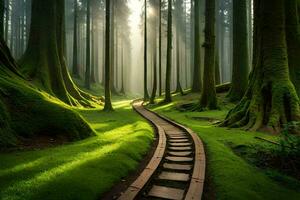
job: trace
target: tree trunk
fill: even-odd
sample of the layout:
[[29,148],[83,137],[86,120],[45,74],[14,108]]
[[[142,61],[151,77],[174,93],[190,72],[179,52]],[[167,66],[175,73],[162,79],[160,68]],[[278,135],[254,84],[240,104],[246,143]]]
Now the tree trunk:
[[162,0],[159,0],[159,96],[162,96]]
[[255,0],[254,6],[255,18],[254,22],[255,26],[254,39],[254,66],[250,78],[250,82],[246,94],[237,106],[231,110],[225,120],[221,125],[232,127],[243,127],[248,130],[254,130],[265,129],[277,133],[281,130],[282,125],[292,121],[296,121],[300,120],[299,98],[289,76],[289,71],[287,47],[286,34],[286,25],[285,0]]
[[176,93],[180,93],[182,95],[184,94],[183,91],[181,84],[180,77],[180,63],[181,65],[180,60],[180,45],[179,28],[179,23],[178,23],[176,28],[177,32],[176,37]]
[[4,36],[4,17],[5,11],[4,13],[5,9],[5,4],[4,0],[0,0],[0,37],[3,38]]
[[147,0],[144,0],[144,31],[144,101],[147,101],[149,99],[148,88],[147,65]]
[[195,41],[194,58],[194,62],[193,79],[192,92],[200,92],[202,87],[201,72],[201,50],[200,33],[201,35],[200,26],[200,0],[196,0],[195,2],[194,9],[194,31]]
[[247,88],[248,83],[249,67],[249,47],[248,43],[247,8],[247,2],[244,0],[233,0],[233,53],[232,57],[233,61],[232,76],[232,86],[230,91],[228,95],[229,101],[234,102],[239,101],[244,95]]
[[106,28],[105,39],[106,37],[105,44],[106,42],[105,49],[105,102],[104,111],[112,111],[113,109],[111,101],[111,79],[110,81],[111,76],[111,72],[110,67],[111,69],[110,60],[110,33],[110,11],[111,9],[110,0],[106,0]]
[[111,29],[110,31],[112,36],[110,38],[111,43],[110,50],[111,51],[110,58],[111,59],[110,64],[110,76],[111,85],[110,83],[111,92],[115,94],[117,93],[117,91],[115,85],[115,47],[114,49],[115,43],[115,39],[116,39],[114,35],[115,35],[115,15],[115,8],[117,4],[115,1],[111,1],[113,2],[110,2],[111,6]]
[[297,0],[288,0],[290,1],[286,1],[286,37],[287,41],[288,53],[289,69],[291,81],[292,81],[296,89],[298,95],[300,98],[300,61],[299,57],[300,53],[300,33],[299,18],[297,10],[298,10]]
[[[153,82],[152,93],[150,99],[150,104],[154,104],[155,103],[155,99],[157,91],[157,51],[156,40],[157,42],[156,37],[156,30],[155,31],[155,36],[153,40],[154,40],[153,47],[153,63],[154,61],[153,66]],[[155,24],[155,30],[156,28],[156,26]]]
[[221,84],[220,77],[220,71],[219,60],[218,51],[216,47],[216,51],[215,64],[215,81],[216,85],[217,85]]
[[[6,7],[5,12],[6,19],[5,22],[5,35],[4,37],[6,41],[7,44],[8,42],[8,37],[9,21],[10,16],[9,7],[9,0],[6,0],[5,9]],[[28,35],[27,36],[28,38]]]
[[91,25],[91,19],[90,4],[90,0],[87,0],[86,3],[87,7],[86,20],[86,62],[85,79],[85,87],[88,89],[90,89],[91,79],[90,81],[91,73],[91,33],[90,29]]
[[95,57],[96,45],[96,41],[98,41],[99,40],[95,40],[95,38],[97,34],[94,34],[97,32],[95,24],[95,20],[96,20],[94,16],[95,16],[94,10],[92,7],[92,25],[91,30],[92,28],[91,39],[92,46],[91,49],[91,60],[92,62],[91,67],[90,82],[92,83],[96,83],[96,79],[95,75],[96,67]]
[[167,59],[166,70],[166,74],[165,93],[165,97],[164,102],[167,103],[171,102],[172,101],[171,94],[171,79],[172,61],[172,0],[168,0],[168,16],[167,35]]
[[216,109],[217,107],[217,100],[215,86],[215,0],[207,0],[206,3],[205,7],[206,11],[205,30],[205,55],[204,62],[205,64],[204,69],[204,73],[205,75],[203,81],[203,85],[201,97],[200,102],[200,108]]
[[[20,62],[24,74],[30,79],[39,87],[43,89],[70,105],[79,106],[77,105],[87,106],[91,106],[91,103],[87,100],[91,100],[98,102],[99,100],[78,89],[73,82],[68,72],[65,59],[66,48],[65,47],[65,39],[64,8],[64,1],[58,0],[32,0],[32,8],[31,27],[27,49]],[[45,12],[40,12],[41,9]]]
[[122,61],[121,68],[121,88],[120,92],[121,94],[125,94],[124,81],[124,63],[125,65],[124,58],[124,42],[122,39],[121,50],[122,51],[121,58],[121,63]]
[[105,48],[106,34],[105,36],[106,28],[106,17],[104,16],[106,16],[104,13],[103,18],[103,27],[102,25],[103,31],[103,41],[102,56],[102,84],[104,87],[105,83],[105,50],[106,46]]
[[77,24],[78,18],[78,9],[77,0],[74,0],[74,26],[73,43],[73,65],[72,72],[75,77],[79,77],[78,59],[78,22]]

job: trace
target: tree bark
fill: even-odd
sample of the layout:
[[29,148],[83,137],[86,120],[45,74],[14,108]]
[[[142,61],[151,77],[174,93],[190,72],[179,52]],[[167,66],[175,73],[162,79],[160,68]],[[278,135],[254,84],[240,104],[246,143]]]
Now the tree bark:
[[77,0],[74,0],[74,26],[73,43],[73,65],[72,72],[75,77],[79,77],[78,59],[78,22],[77,24],[78,18],[78,7]]
[[90,0],[87,0],[86,3],[87,7],[86,20],[86,62],[85,79],[85,87],[88,89],[90,89],[91,79],[90,81],[91,75],[91,30],[90,32],[91,23]]
[[194,27],[195,45],[194,54],[193,59],[194,57],[193,79],[192,92],[200,92],[202,88],[201,67],[201,44],[200,40],[201,36],[200,25],[200,0],[196,0],[195,2],[194,9]]
[[144,0],[144,31],[144,101],[147,101],[149,99],[148,86],[148,77],[147,68],[147,0]]
[[255,6],[254,10],[255,14],[254,25],[254,66],[250,78],[250,82],[246,93],[238,105],[233,109],[229,113],[225,120],[221,125],[231,127],[243,127],[247,130],[258,130],[262,129],[277,133],[281,131],[282,125],[292,121],[300,121],[300,116],[299,99],[289,76],[289,68],[286,36],[286,14],[285,10],[286,6],[284,0],[255,0]]
[[[64,1],[58,0],[32,0],[32,9],[31,26],[28,45],[24,55],[20,61],[22,68],[22,70],[28,79],[32,80],[36,85],[70,105],[79,106],[79,105],[86,106],[93,106],[89,100],[100,103],[100,100],[78,89],[73,82],[68,72],[65,57],[66,52],[65,43],[65,31],[64,16],[65,6]],[[45,12],[40,12],[42,10]]]
[[4,36],[4,17],[5,11],[4,13],[5,9],[5,4],[4,0],[0,0],[0,37],[3,38]]
[[300,96],[300,61],[299,57],[300,53],[300,31],[298,9],[297,0],[290,0],[285,2],[286,8],[286,36],[288,51],[288,56],[290,77],[296,89],[299,98]]
[[203,85],[201,97],[200,102],[200,109],[208,108],[209,109],[216,109],[217,107],[217,101],[215,85],[215,0],[207,0],[206,3],[205,7],[206,11],[205,30],[205,42],[204,46],[205,48],[204,69],[204,73],[205,75],[203,81]]
[[110,61],[110,19],[110,11],[111,9],[110,0],[106,0],[106,28],[105,39],[106,37],[105,44],[106,42],[105,49],[105,102],[104,111],[112,111],[113,109],[111,101],[111,79],[110,81],[111,75],[111,71],[110,66],[111,68]]
[[159,62],[158,60],[159,64],[159,96],[162,96],[162,0],[159,0]]
[[[155,103],[155,99],[157,91],[157,51],[156,40],[157,42],[156,37],[156,30],[155,31],[155,35],[153,41],[154,39],[153,46],[153,84],[152,91],[150,99],[150,104],[154,104]],[[156,25],[155,28],[156,29]]]
[[230,91],[227,97],[228,97],[231,102],[235,102],[240,100],[244,95],[247,88],[248,83],[249,67],[249,56],[248,33],[248,28],[247,23],[248,25],[247,14],[247,4],[246,0],[233,0],[233,53],[232,57],[233,61],[232,76],[232,86]]
[[172,0],[168,0],[168,16],[167,35],[167,55],[166,74],[166,78],[165,91],[165,95],[164,102],[167,103],[171,102],[172,101],[171,94],[171,79],[172,61]]

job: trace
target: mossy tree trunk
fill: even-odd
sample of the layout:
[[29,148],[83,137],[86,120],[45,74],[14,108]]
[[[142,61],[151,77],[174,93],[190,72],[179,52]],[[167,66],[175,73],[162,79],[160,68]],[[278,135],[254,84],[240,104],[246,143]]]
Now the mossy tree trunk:
[[166,72],[166,76],[165,91],[165,95],[164,102],[167,103],[171,102],[172,101],[171,94],[171,79],[172,61],[172,0],[168,0],[168,16],[167,35],[167,57]]
[[73,66],[72,70],[73,76],[78,77],[79,77],[79,73],[78,58],[78,4],[77,0],[74,0],[74,25],[73,42]]
[[144,0],[144,101],[147,101],[149,98],[148,87],[148,83],[147,62],[147,0]]
[[196,0],[195,2],[194,0],[194,33],[195,39],[194,56],[193,55],[194,60],[193,78],[192,88],[192,92],[200,92],[202,88],[201,66],[201,44],[200,40],[201,36],[200,23],[200,0]]
[[90,29],[91,25],[91,15],[90,0],[87,0],[86,3],[87,8],[86,17],[86,61],[85,78],[85,87],[88,89],[90,89],[91,79],[91,33]]
[[285,0],[255,0],[254,7],[254,58],[254,65],[251,73],[249,85],[245,95],[237,106],[231,110],[225,120],[221,125],[231,127],[243,127],[248,130],[254,130],[265,129],[274,132],[279,132],[283,124],[293,121],[300,121],[300,115],[299,100],[295,88],[290,79],[289,72],[288,53],[287,49],[286,18],[287,14],[285,10]]
[[217,107],[217,101],[215,85],[215,0],[207,0],[206,3],[205,7],[206,11],[205,30],[205,42],[204,46],[205,48],[204,69],[204,73],[205,75],[203,81],[203,85],[202,92],[200,100],[200,109],[206,109],[204,108],[212,109],[216,109]]
[[17,140],[30,139],[45,134],[45,130],[47,130],[47,135],[53,137],[65,137],[71,140],[82,139],[95,134],[83,118],[77,113],[63,105],[52,102],[49,98],[40,93],[37,89],[33,87],[31,83],[25,80],[23,76],[18,72],[16,63],[11,54],[9,49],[2,38],[0,38],[0,149],[12,146],[16,146],[21,143]]
[[113,109],[111,101],[111,79],[110,81],[111,76],[110,53],[110,23],[111,25],[110,18],[110,11],[111,9],[110,0],[106,0],[106,20],[105,31],[106,29],[105,38],[105,80],[105,102],[104,111],[112,111]]
[[247,8],[247,0],[233,0],[233,53],[232,82],[232,86],[227,97],[228,97],[230,101],[235,102],[241,100],[247,88],[248,83],[249,67],[249,56],[248,31]]
[[30,34],[27,48],[20,62],[22,70],[26,77],[34,82],[38,87],[43,89],[64,102],[70,105],[77,106],[81,105],[84,106],[91,106],[90,100],[97,102],[101,100],[93,97],[77,88],[70,76],[67,68],[65,56],[66,52],[65,43],[65,2],[61,0],[32,0],[32,12]]
[[300,96],[300,58],[299,60],[300,52],[300,32],[298,6],[299,3],[295,0],[288,0],[290,1],[286,1],[286,35],[288,51],[289,71],[291,80],[296,88],[297,93],[299,98]]

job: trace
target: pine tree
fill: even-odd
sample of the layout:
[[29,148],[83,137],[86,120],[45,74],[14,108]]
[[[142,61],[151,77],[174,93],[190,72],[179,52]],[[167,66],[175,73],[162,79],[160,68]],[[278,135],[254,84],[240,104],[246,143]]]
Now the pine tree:
[[203,81],[203,85],[201,97],[200,102],[200,109],[208,108],[209,109],[216,109],[217,107],[217,101],[215,85],[215,0],[207,0],[206,3],[205,7],[206,11],[205,28],[205,42],[204,46],[205,48],[204,69],[204,73],[205,75]]
[[110,54],[110,33],[111,35],[110,29],[111,25],[110,20],[110,11],[111,9],[110,0],[106,0],[106,25],[105,30],[106,28],[105,39],[105,81],[105,102],[104,111],[112,111],[113,109],[111,101],[111,79],[110,81],[111,76]]
[[233,61],[232,74],[232,82],[230,91],[228,95],[229,100],[233,102],[238,101],[242,98],[245,93],[248,84],[249,66],[249,52],[248,35],[247,4],[246,0],[233,0],[233,53],[232,57]]

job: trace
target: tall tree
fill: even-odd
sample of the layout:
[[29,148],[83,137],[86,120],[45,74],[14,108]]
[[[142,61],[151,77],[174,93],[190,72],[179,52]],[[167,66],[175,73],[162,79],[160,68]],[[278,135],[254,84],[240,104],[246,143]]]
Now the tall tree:
[[[155,103],[155,99],[157,92],[157,20],[156,16],[152,16],[154,17],[153,22],[154,20],[153,27],[154,25],[153,32],[153,42],[152,46],[153,50],[153,78],[152,91],[150,99],[150,104],[154,104]],[[154,5],[155,9],[157,9],[156,5],[156,4]]]
[[144,0],[144,99],[145,101],[149,99],[148,86],[147,81],[148,83],[147,63],[147,0]]
[[176,90],[177,94],[178,92],[182,94],[182,95],[184,94],[183,91],[181,83],[181,75],[180,77],[181,71],[180,71],[182,63],[180,58],[181,52],[181,35],[183,23],[183,1],[181,0],[176,0],[176,7],[175,5],[176,13]]
[[73,42],[73,63],[72,72],[75,77],[79,77],[79,73],[78,58],[78,3],[77,1],[79,0],[74,0],[74,25]]
[[159,96],[162,96],[162,0],[159,0],[159,53],[158,51],[159,55],[158,61],[159,67]]
[[124,79],[124,70],[125,66],[124,68],[125,63],[124,58],[124,52],[125,54],[124,49],[124,40],[123,42],[124,38],[122,41],[121,48],[121,88],[120,92],[121,94],[125,94]]
[[[9,22],[10,14],[9,10],[10,12],[9,5],[10,1],[8,0],[6,0],[5,3],[5,9],[6,7],[5,12],[5,19],[6,17],[5,22],[5,32],[4,37],[6,42],[8,42],[8,36]],[[28,38],[28,33],[27,36]]]
[[85,87],[89,89],[90,89],[91,77],[91,33],[90,29],[91,25],[91,13],[90,0],[87,0],[86,3],[87,7],[86,16],[86,62],[85,79]]
[[111,53],[110,54],[110,60],[111,58],[110,65],[111,65],[110,70],[110,78],[111,86],[110,84],[111,92],[113,93],[117,93],[117,91],[115,85],[115,49],[115,34],[116,16],[116,9],[117,5],[116,1],[112,1],[110,2],[111,6],[111,14],[110,12],[111,18],[111,26],[110,31],[112,36],[110,38],[111,45],[110,48]]
[[201,44],[200,40],[201,36],[200,25],[200,0],[196,0],[195,2],[194,0],[194,33],[195,41],[194,54],[193,59],[194,57],[193,72],[193,77],[192,92],[200,92],[202,88],[201,68]]
[[247,0],[233,0],[233,52],[232,57],[233,61],[232,74],[232,82],[230,91],[228,95],[229,100],[233,102],[238,101],[242,98],[245,93],[248,84],[249,66],[249,48],[248,31],[247,8]]
[[232,127],[245,127],[245,129],[258,130],[263,128],[275,132],[279,132],[283,124],[293,121],[300,121],[300,113],[299,100],[295,88],[290,79],[289,70],[287,39],[287,35],[286,31],[287,25],[286,20],[290,20],[286,17],[289,15],[285,10],[287,8],[285,0],[254,0],[254,56],[253,67],[248,88],[245,95],[237,106],[231,110],[225,120],[221,125]]
[[22,68],[22,70],[27,78],[31,79],[36,85],[70,105],[76,105],[91,106],[91,104],[88,100],[98,101],[98,100],[76,87],[71,78],[68,72],[65,56],[66,52],[65,43],[65,2],[61,0],[32,0],[32,13],[29,40],[25,53],[20,61]]
[[4,13],[5,9],[5,2],[4,0],[0,0],[0,37],[2,37],[3,39],[4,35],[4,17],[5,11]]
[[168,0],[168,16],[167,35],[167,57],[166,72],[166,76],[165,91],[165,95],[164,102],[167,103],[172,101],[171,94],[171,79],[172,61],[172,0]]
[[205,75],[203,81],[203,85],[201,97],[200,102],[200,106],[201,108],[216,109],[217,107],[217,100],[215,86],[215,0],[207,0],[206,3],[205,8],[206,12],[205,27],[205,45],[204,43],[205,48],[204,69],[204,73]]
[[113,109],[111,101],[111,82],[110,77],[111,79],[111,75],[110,54],[110,33],[111,35],[110,29],[111,25],[110,18],[110,11],[111,9],[110,0],[106,0],[106,23],[105,27],[106,31],[105,36],[105,76],[105,102],[104,111],[112,111]]
[[288,55],[289,67],[290,77],[296,89],[298,95],[300,98],[300,61],[299,57],[300,53],[300,20],[299,22],[300,17],[298,11],[298,7],[300,4],[300,2],[296,0],[290,0],[285,2],[286,4],[286,34],[288,50]]

